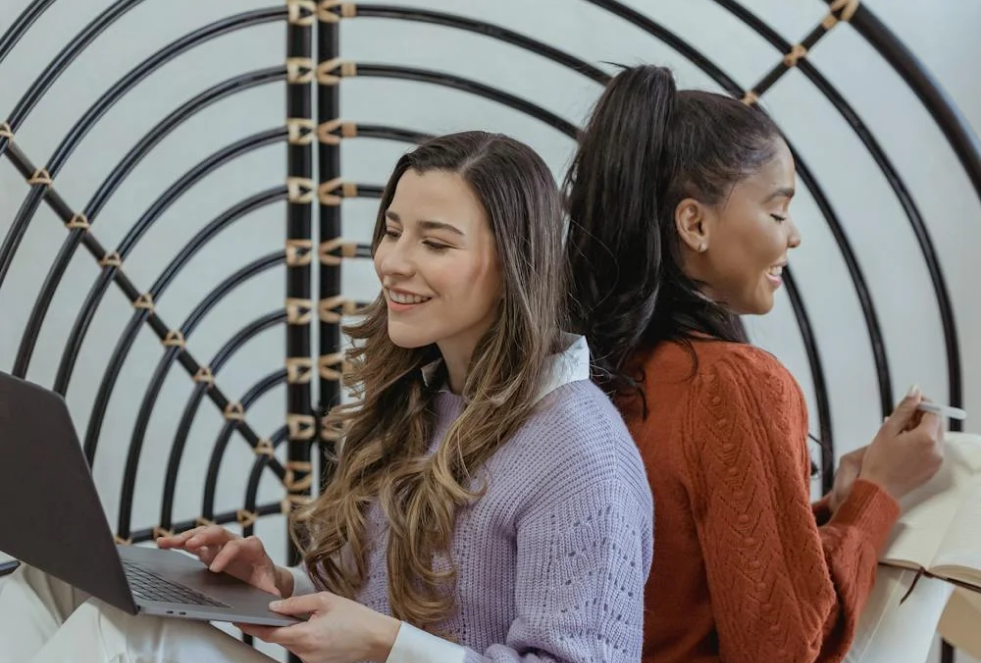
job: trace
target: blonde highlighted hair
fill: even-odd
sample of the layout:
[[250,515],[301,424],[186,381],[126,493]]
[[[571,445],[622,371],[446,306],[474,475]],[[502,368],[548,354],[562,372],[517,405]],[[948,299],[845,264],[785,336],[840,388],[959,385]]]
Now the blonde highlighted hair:
[[[445,368],[428,387],[420,369],[440,356],[436,345],[411,350],[394,345],[387,334],[387,307],[381,294],[366,310],[363,320],[344,329],[354,342],[347,356],[346,382],[357,402],[334,407],[326,423],[343,433],[334,477],[314,503],[294,513],[292,532],[315,582],[323,588],[352,599],[364,584],[372,545],[366,533],[367,511],[376,501],[387,519],[389,535],[386,553],[389,601],[393,616],[432,631],[454,611],[455,568],[449,551],[458,511],[478,499],[483,488],[474,484],[476,471],[522,426],[533,412],[536,393],[547,369],[547,356],[558,350],[565,276],[562,248],[561,203],[555,180],[543,160],[528,146],[503,135],[467,131],[429,140],[399,159],[382,196],[373,237],[372,253],[385,234],[385,214],[405,171],[459,173],[481,202],[492,231],[501,271],[503,295],[496,320],[475,348],[462,393],[465,408],[432,453],[430,448],[435,425],[434,398]],[[448,562],[433,567],[437,558]]]

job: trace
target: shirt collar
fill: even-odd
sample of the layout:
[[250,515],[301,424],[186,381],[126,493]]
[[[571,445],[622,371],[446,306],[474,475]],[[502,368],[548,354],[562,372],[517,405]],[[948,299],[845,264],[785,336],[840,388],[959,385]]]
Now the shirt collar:
[[[550,355],[546,375],[543,380],[536,397],[536,402],[555,390],[569,383],[590,379],[590,358],[588,345],[585,337],[562,332],[560,339],[562,351]],[[424,383],[429,387],[442,363],[442,359],[437,359],[422,367],[421,371]],[[449,387],[445,383],[439,391],[448,391]]]

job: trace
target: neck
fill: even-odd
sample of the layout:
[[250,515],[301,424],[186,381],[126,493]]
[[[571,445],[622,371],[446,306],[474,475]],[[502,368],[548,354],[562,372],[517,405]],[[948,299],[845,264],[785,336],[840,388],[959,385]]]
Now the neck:
[[447,370],[447,375],[448,385],[451,392],[458,395],[462,393],[473,352],[473,348],[465,349],[445,344],[438,344],[438,346]]

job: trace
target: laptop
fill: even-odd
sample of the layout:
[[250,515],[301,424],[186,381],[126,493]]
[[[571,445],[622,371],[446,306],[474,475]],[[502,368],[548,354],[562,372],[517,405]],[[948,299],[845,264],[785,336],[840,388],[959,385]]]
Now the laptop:
[[180,551],[116,544],[65,402],[58,394],[0,371],[0,550],[25,564],[30,565],[132,615],[144,614],[206,621],[246,623],[277,626],[298,623],[296,618],[272,612],[267,606],[275,597],[225,573],[213,573],[196,558]]

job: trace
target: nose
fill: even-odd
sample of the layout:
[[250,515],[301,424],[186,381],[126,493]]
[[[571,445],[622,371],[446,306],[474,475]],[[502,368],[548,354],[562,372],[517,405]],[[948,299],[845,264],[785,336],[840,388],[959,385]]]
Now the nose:
[[380,242],[375,253],[374,263],[377,275],[382,281],[396,279],[403,279],[411,276],[415,273],[414,259],[409,248],[402,238],[395,239],[388,237]]
[[791,219],[789,225],[788,244],[789,248],[793,249],[798,247],[801,243],[801,236],[798,228],[792,220]]

